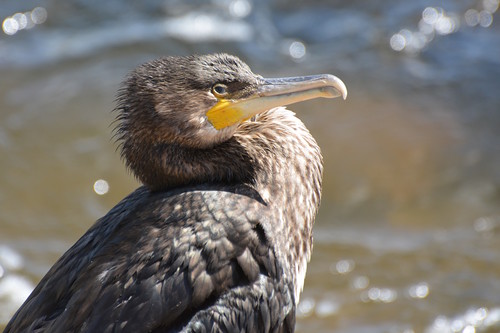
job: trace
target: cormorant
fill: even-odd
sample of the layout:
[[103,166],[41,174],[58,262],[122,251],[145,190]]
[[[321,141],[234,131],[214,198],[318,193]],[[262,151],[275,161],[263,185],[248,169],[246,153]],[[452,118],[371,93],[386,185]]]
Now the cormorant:
[[267,79],[253,73],[248,66],[236,57],[225,54],[199,56],[166,57],[141,65],[126,79],[118,95],[117,136],[126,164],[144,185],[125,198],[92,226],[52,267],[8,324],[4,332],[293,332],[295,324],[295,313],[312,248],[312,227],[321,197],[322,159],[319,147],[302,122],[282,106],[317,97],[346,97],[346,86],[334,75],[322,75],[274,79]]

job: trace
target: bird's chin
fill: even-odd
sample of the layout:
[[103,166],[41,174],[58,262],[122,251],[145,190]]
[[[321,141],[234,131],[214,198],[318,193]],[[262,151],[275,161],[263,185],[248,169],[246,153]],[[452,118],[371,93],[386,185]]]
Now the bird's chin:
[[207,126],[199,130],[198,140],[199,148],[210,148],[228,140],[233,136],[239,124],[237,124],[218,130],[209,124]]

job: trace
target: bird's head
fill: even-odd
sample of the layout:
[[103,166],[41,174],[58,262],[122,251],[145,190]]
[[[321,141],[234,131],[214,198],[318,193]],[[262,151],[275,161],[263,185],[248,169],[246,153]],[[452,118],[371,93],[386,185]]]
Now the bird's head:
[[257,114],[270,109],[318,97],[346,97],[347,91],[341,80],[332,75],[320,75],[289,78],[267,79],[253,73],[247,65],[235,56],[223,54],[177,57],[165,57],[145,64],[137,68],[126,81],[118,96],[119,124],[118,129],[120,138],[124,141],[131,137],[153,143],[169,143],[192,148],[207,148],[227,140],[232,136],[239,124]]

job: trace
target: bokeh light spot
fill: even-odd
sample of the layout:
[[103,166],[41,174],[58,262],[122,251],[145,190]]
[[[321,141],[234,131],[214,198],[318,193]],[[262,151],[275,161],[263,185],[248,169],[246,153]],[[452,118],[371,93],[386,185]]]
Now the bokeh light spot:
[[245,17],[249,15],[252,9],[251,3],[249,1],[245,0],[235,0],[230,3],[229,7],[229,11],[232,16],[236,17],[241,18]]
[[466,11],[464,16],[466,24],[472,27],[477,26],[479,23],[479,13],[477,10],[473,9],[470,9]]
[[300,317],[306,317],[310,316],[313,312],[315,307],[315,303],[314,299],[310,298],[303,298],[299,303],[297,307],[297,316]]
[[453,20],[449,17],[445,16],[439,18],[435,25],[436,32],[441,35],[445,35],[450,34],[455,31],[455,24]]
[[16,13],[10,17],[5,18],[2,24],[2,28],[5,34],[9,35],[13,35],[19,31],[26,29],[30,29],[37,24],[41,24],[45,22],[47,18],[47,12],[45,8],[41,7],[37,7],[30,11],[23,13]]
[[483,27],[485,28],[490,27],[493,21],[493,17],[492,14],[485,10],[484,10],[479,13],[479,24]]
[[432,25],[434,25],[442,15],[442,10],[440,11],[438,11],[438,9],[432,7],[428,7],[424,9],[422,13],[422,18],[425,23]]
[[352,260],[339,260],[335,265],[335,272],[337,272],[339,274],[346,274],[350,272],[354,269],[355,265],[355,262]]
[[369,285],[369,278],[365,276],[357,276],[352,280],[351,284],[354,289],[359,290],[366,289]]
[[485,10],[486,11],[492,14],[496,12],[498,10],[500,2],[500,0],[483,0],[483,6]]
[[427,282],[423,282],[416,285],[410,287],[408,291],[410,297],[415,298],[422,299],[427,297],[429,293],[429,288]]
[[368,302],[370,301],[373,302],[390,303],[395,301],[397,298],[397,293],[395,290],[388,288],[382,288],[372,287],[365,293],[361,296],[363,302]]
[[475,327],[471,326],[472,325],[467,325],[462,331],[462,333],[474,333],[476,332]]
[[390,39],[390,45],[393,50],[397,51],[401,51],[405,48],[406,44],[406,40],[404,36],[402,34],[398,33],[396,34],[394,34]]
[[106,194],[109,190],[109,186],[108,182],[102,179],[100,179],[95,182],[93,187],[96,194],[101,195],[102,195]]
[[475,220],[473,224],[474,230],[478,233],[488,233],[494,231],[498,224],[499,226],[500,224],[500,219],[499,217],[495,218],[494,216],[484,216],[486,217],[481,217]]
[[28,21],[26,15],[23,13],[17,13],[11,17],[18,23],[18,29],[21,30],[26,28],[27,26]]
[[47,18],[48,14],[46,9],[42,7],[35,7],[31,12],[31,17],[32,21],[36,24],[41,24],[45,22]]
[[5,34],[10,35],[14,35],[19,29],[19,25],[17,21],[11,17],[8,17],[3,21],[2,28]]
[[340,307],[339,305],[331,300],[324,300],[320,302],[319,302],[316,307],[315,312],[318,317],[326,317],[331,316],[338,312]]
[[295,41],[290,44],[289,51],[290,55],[292,58],[297,60],[302,58],[304,57],[306,53],[306,49],[305,45],[301,42],[297,41]]

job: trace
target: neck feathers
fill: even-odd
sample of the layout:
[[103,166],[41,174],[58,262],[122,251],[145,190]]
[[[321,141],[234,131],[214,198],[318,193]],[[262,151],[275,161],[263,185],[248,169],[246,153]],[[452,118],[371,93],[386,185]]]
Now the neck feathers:
[[128,135],[122,135],[122,154],[128,166],[141,181],[153,191],[166,190],[181,186],[199,184],[246,184],[254,187],[269,208],[271,216],[268,220],[271,225],[265,226],[266,232],[278,246],[274,247],[285,264],[285,269],[290,272],[295,286],[295,298],[297,302],[303,286],[306,268],[312,249],[312,226],[320,203],[322,174],[322,158],[318,145],[303,124],[292,112],[282,108],[276,108],[258,115],[251,121],[242,123],[230,139],[213,147],[204,149],[184,147],[174,143],[143,141]]

